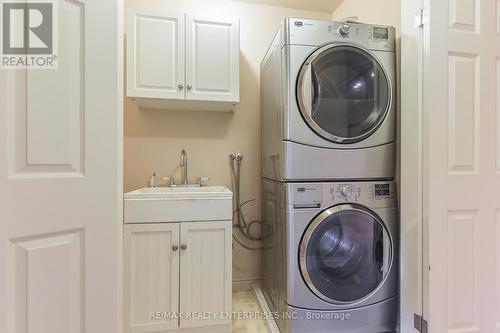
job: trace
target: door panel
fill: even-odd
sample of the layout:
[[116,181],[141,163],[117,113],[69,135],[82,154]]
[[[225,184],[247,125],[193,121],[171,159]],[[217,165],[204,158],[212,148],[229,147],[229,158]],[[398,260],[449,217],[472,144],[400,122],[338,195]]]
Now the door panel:
[[[495,99],[496,101],[496,112],[495,110],[496,118],[496,128],[500,128],[500,58],[496,58],[496,78],[497,86]],[[500,130],[496,130],[496,146],[495,150],[496,160],[496,170],[497,174],[500,174]],[[500,1],[498,0],[498,6],[499,10],[498,15],[498,21],[500,25]],[[500,26],[499,27],[498,34],[500,34]]]
[[120,304],[121,280],[118,261],[121,256],[122,195],[122,85],[123,57],[121,1],[94,1],[62,0],[56,2],[57,18],[55,22],[58,68],[54,69],[0,70],[0,261],[0,333],[72,333],[95,332],[117,333],[121,331]]
[[[10,273],[11,281],[15,286],[11,292],[11,296],[16,305],[14,321],[19,332],[83,332],[84,295],[83,291],[85,278],[84,271],[83,234],[81,229],[57,235],[44,235],[13,240],[9,246],[13,260]],[[51,307],[47,307],[47,300],[51,300]]]
[[459,32],[470,32],[479,33],[479,0],[450,0],[449,5],[449,29]]
[[[213,312],[218,313],[231,311],[231,302],[232,278],[231,274],[232,264],[232,228],[230,220],[223,222],[203,222],[181,223],[181,252],[180,257],[181,265],[180,288],[181,292],[180,299],[180,309],[181,313]],[[181,319],[180,327],[193,327],[226,323],[227,321],[218,319],[202,320],[187,320]],[[182,245],[187,246],[183,251]]]
[[[24,173],[32,170],[36,172],[53,172],[63,168],[66,172],[84,173],[83,155],[85,149],[84,124],[85,114],[84,95],[84,81],[83,64],[85,60],[84,49],[84,37],[83,4],[78,2],[61,1],[58,5],[64,14],[59,16],[58,20],[60,25],[64,26],[59,35],[58,70],[27,71],[27,96],[25,133],[19,133],[26,138],[26,152],[25,165],[18,165],[17,171]],[[38,171],[33,170],[38,166]],[[38,89],[44,85],[44,89]],[[16,153],[22,153],[22,149]]]
[[498,1],[466,0],[436,1],[426,0],[425,5],[429,12],[429,21],[424,28],[424,89],[423,158],[425,167],[423,186],[424,252],[424,317],[429,320],[430,332],[499,332],[500,325],[498,296],[500,285],[498,273],[498,226],[496,217],[500,204],[500,183],[497,162],[499,122],[495,109],[498,105],[498,90],[497,63],[500,56],[500,37],[497,33],[498,15]]
[[184,85],[185,71],[185,52],[184,48],[185,42],[185,15],[181,14],[162,11],[153,11],[142,10],[129,12],[128,20],[128,97],[144,97],[178,99],[184,99],[185,95]]
[[480,80],[479,75],[479,54],[455,53],[448,53],[448,92],[449,96],[448,123],[448,169],[450,173],[477,173],[479,160],[479,115],[480,117],[479,100],[477,94]]
[[208,20],[201,17],[187,15],[186,22],[186,77],[187,99],[192,100],[220,101],[239,102],[239,22],[234,20]]
[[6,110],[9,121],[9,178],[44,177],[83,177],[85,156],[85,101],[84,97],[85,81],[84,68],[85,58],[85,42],[84,38],[85,26],[83,12],[85,7],[82,2],[62,1],[55,7],[59,9],[58,22],[60,27],[58,35],[58,70],[44,70],[20,71],[14,74],[16,84],[14,105]]
[[160,318],[151,319],[150,312],[175,313],[179,312],[179,223],[162,223],[160,224],[133,224],[125,225],[124,231],[125,285],[125,331],[129,333],[157,332],[178,327],[178,319]]

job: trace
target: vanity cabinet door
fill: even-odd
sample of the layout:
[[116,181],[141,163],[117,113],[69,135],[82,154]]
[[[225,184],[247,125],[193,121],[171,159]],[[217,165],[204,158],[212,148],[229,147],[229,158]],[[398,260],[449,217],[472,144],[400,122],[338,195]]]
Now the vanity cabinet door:
[[216,20],[190,15],[186,15],[186,96],[187,100],[212,101],[239,102],[239,20]]
[[157,10],[131,10],[128,15],[127,48],[128,65],[127,72],[127,95],[131,97],[175,99],[185,99],[185,14],[173,13]]
[[161,223],[156,224],[129,224],[124,226],[124,246],[125,299],[124,305],[125,321],[125,333],[162,332],[169,329],[178,328],[178,320],[161,316],[157,317],[152,316],[152,312],[171,313],[178,313],[179,307],[179,223]]
[[[180,303],[180,309],[182,313],[204,313],[211,312],[222,313],[231,311],[232,278],[231,274],[232,264],[232,229],[230,220],[222,222],[197,222],[181,223],[181,246],[180,259],[181,267],[180,284],[181,288]],[[207,320],[181,319],[180,327],[194,327],[228,323],[230,321],[220,318]]]

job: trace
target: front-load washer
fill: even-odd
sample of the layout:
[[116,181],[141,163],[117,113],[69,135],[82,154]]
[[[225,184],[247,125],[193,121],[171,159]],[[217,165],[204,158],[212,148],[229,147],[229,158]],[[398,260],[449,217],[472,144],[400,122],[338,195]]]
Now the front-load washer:
[[393,179],[395,170],[396,110],[396,61],[395,28],[385,26],[300,19],[286,19],[276,35],[261,65],[262,113],[262,146],[263,174],[265,178],[281,181],[292,181],[354,179]]
[[262,260],[263,290],[272,311],[282,314],[277,321],[282,333],[321,333],[325,332],[348,333],[373,333],[398,331],[398,220],[395,183],[389,181],[332,183],[282,183],[269,180],[263,180],[263,219],[270,236],[265,241]]

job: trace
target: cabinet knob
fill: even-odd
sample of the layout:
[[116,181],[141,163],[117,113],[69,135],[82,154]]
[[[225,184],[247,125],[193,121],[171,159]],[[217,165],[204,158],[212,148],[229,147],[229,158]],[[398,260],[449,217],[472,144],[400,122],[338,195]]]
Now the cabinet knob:
[[173,244],[172,249],[174,252],[178,250],[179,249],[178,245],[174,245]]
[[187,245],[185,244],[183,244],[180,246],[181,250],[186,250],[187,249]]
[[181,84],[179,84],[178,87],[179,90],[181,90],[185,87]]
[[191,90],[192,88],[192,86],[188,84],[187,87],[188,90]]

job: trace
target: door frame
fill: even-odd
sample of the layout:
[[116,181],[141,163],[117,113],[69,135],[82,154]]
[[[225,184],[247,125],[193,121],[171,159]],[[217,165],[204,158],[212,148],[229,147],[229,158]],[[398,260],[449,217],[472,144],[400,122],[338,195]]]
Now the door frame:
[[414,327],[414,315],[423,316],[424,319],[428,318],[425,307],[428,284],[426,280],[429,274],[424,274],[423,267],[428,267],[428,260],[424,255],[428,237],[424,237],[428,229],[424,213],[424,194],[423,187],[425,175],[424,164],[424,92],[424,71],[425,67],[424,47],[425,37],[423,29],[416,27],[415,21],[417,12],[424,7],[424,0],[401,0],[401,86],[400,109],[405,111],[400,113],[398,140],[400,144],[398,151],[400,167],[399,191],[400,195],[400,281],[400,329],[402,333],[418,332]]
[[117,72],[117,134],[117,156],[118,160],[117,165],[117,193],[119,194],[117,197],[117,233],[117,281],[116,285],[117,291],[117,298],[118,310],[116,316],[117,326],[117,333],[123,333],[124,331],[124,256],[123,240],[124,224],[124,202],[123,198],[124,188],[124,116],[125,80],[124,70],[125,62],[125,5],[124,0],[116,0],[117,16]]

